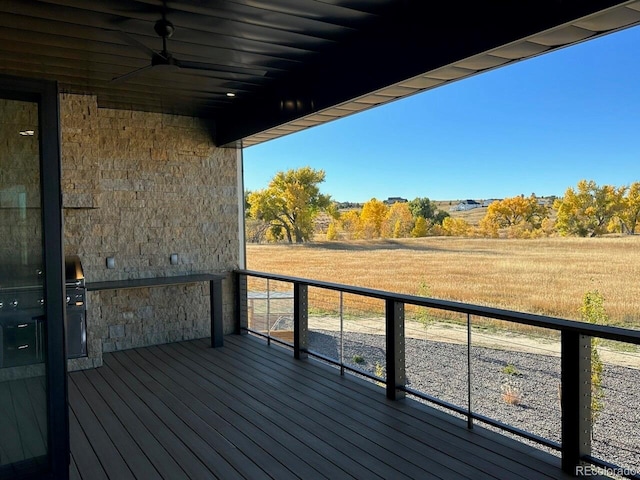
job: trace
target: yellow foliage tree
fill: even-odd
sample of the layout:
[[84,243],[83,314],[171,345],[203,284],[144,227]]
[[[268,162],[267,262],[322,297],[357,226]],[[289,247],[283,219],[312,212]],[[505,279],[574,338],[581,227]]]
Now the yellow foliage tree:
[[343,212],[340,217],[340,222],[342,229],[345,233],[349,239],[356,239],[361,238],[362,234],[362,230],[360,218],[360,212],[357,210],[348,210],[350,211]]
[[418,216],[415,222],[414,228],[410,232],[411,237],[417,238],[418,237],[426,237],[428,233],[428,223],[424,217]]
[[640,225],[640,182],[634,182],[629,187],[623,200],[622,207],[619,217],[623,225],[622,229],[624,233],[635,234],[637,229]]
[[393,204],[388,208],[383,225],[381,234],[384,237],[404,238],[409,236],[414,224],[414,219],[407,202],[399,202]]
[[536,197],[533,194],[529,197],[519,196],[507,198],[491,203],[487,209],[487,213],[483,219],[483,225],[491,229],[518,226],[520,230],[531,230],[540,228],[542,221],[549,216],[548,208],[544,205],[539,205]]
[[444,235],[449,236],[466,236],[470,233],[471,228],[470,224],[463,219],[459,218],[448,217],[443,219],[442,226],[442,230]]
[[314,229],[313,219],[321,211],[328,211],[331,206],[330,196],[321,194],[318,185],[325,181],[325,172],[321,170],[315,170],[310,167],[303,167],[299,169],[277,173],[269,184],[268,188],[249,193],[245,201],[249,204],[249,217],[268,223],[270,227],[268,238],[276,240],[286,238],[289,243],[295,242],[300,243],[311,240]]
[[617,188],[611,185],[598,186],[594,181],[579,180],[575,191],[571,186],[566,190],[564,198],[554,201],[554,208],[557,212],[556,228],[561,235],[575,235],[583,237],[592,237],[606,233],[611,220],[622,213],[624,209],[624,195],[627,189],[626,187]]
[[332,220],[329,224],[326,235],[327,240],[331,241],[339,239],[338,238],[338,233],[336,223],[336,221]]
[[492,219],[485,215],[479,222],[477,232],[478,236],[482,237],[497,238],[499,235],[499,224]]
[[362,231],[362,238],[380,238],[382,235],[382,230],[386,217],[389,208],[382,202],[374,198],[364,204],[360,215],[360,219]]

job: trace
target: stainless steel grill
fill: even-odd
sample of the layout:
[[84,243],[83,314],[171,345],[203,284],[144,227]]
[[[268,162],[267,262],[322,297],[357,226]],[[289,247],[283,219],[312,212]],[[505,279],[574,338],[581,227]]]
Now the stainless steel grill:
[[66,332],[67,342],[67,354],[68,358],[77,358],[87,355],[86,332],[86,295],[85,280],[82,266],[80,260],[77,256],[70,256],[65,259],[65,274],[67,317],[67,328]]
[[[0,287],[0,369],[39,363],[44,360],[44,328],[46,319],[44,308],[44,296],[42,272],[39,268],[28,266],[13,266],[1,277],[10,280]],[[66,269],[67,342],[68,358],[87,356],[86,335],[86,292],[83,270],[79,258],[74,256],[65,259]]]

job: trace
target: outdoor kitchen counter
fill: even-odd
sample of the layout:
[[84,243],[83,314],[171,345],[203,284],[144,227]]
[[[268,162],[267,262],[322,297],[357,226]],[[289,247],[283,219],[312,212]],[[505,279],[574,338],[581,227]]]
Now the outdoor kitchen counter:
[[223,324],[222,301],[222,281],[226,275],[218,274],[188,274],[190,275],[170,276],[147,278],[92,282],[86,282],[86,291],[95,291],[119,289],[132,289],[184,284],[205,282],[209,282],[210,290],[211,339],[211,344],[213,348],[223,346]]

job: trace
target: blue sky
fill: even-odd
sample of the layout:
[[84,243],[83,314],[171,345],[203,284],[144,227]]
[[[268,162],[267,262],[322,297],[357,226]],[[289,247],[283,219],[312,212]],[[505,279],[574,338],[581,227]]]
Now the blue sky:
[[364,202],[372,198],[384,199],[391,196],[426,197],[436,200],[502,198],[521,194],[560,195],[583,178],[601,184],[626,185],[640,179],[640,28],[636,27],[486,73],[294,134],[244,149],[245,189],[252,190],[265,188],[276,172],[308,165],[326,171],[326,179],[320,189],[338,201]]

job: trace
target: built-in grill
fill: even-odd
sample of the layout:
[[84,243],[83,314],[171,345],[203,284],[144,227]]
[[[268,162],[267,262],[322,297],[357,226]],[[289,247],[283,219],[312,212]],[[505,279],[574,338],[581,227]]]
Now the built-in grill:
[[65,259],[65,264],[67,319],[67,329],[66,333],[67,341],[67,354],[68,358],[77,358],[87,355],[86,334],[86,295],[85,280],[82,266],[80,260],[77,256],[70,256]]
[[[0,278],[6,279],[0,287],[0,368],[13,367],[38,363],[44,360],[45,345],[44,340],[45,304],[42,271],[38,266],[5,266]],[[86,338],[86,294],[84,276],[82,266],[78,257],[65,258],[66,270],[67,340],[67,351],[69,359],[87,355]]]
[[0,368],[31,364],[43,361],[44,349],[43,327],[44,317],[44,300],[42,272],[40,268],[33,266],[10,265],[6,266],[0,277],[6,281],[0,287]]

